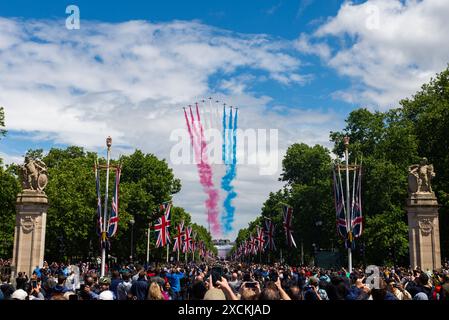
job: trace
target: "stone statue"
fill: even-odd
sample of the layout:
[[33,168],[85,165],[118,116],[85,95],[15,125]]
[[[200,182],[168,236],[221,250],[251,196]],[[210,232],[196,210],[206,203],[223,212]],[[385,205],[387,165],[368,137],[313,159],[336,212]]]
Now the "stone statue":
[[29,158],[31,157],[26,156],[24,165],[20,167],[21,171],[23,190],[36,190],[42,193],[48,182],[47,173],[48,175],[47,169],[45,163],[40,160],[36,160]]
[[427,158],[423,157],[419,164],[409,166],[409,179],[408,177],[409,191],[411,193],[433,193],[431,185],[431,180],[435,175],[433,165],[427,163]]

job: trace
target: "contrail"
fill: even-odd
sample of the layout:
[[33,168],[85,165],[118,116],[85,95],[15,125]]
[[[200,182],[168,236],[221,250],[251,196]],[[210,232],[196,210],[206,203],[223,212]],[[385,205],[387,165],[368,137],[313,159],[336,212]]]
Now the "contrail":
[[216,236],[220,234],[221,232],[220,224],[218,220],[219,212],[218,208],[219,192],[215,188],[212,180],[213,176],[211,166],[209,165],[206,152],[207,148],[207,144],[204,135],[204,130],[201,123],[201,119],[199,111],[198,104],[196,104],[196,113],[197,117],[196,126],[195,125],[195,120],[192,109],[190,108],[191,123],[190,124],[185,108],[184,110],[187,126],[197,162],[197,167],[201,184],[208,197],[205,203],[208,215],[208,223],[210,223],[212,227],[212,233]]
[[232,107],[231,107],[228,127],[226,127],[226,111],[224,108],[223,123],[224,127],[223,132],[223,138],[224,140],[222,149],[225,155],[226,174],[222,177],[221,186],[223,190],[227,192],[227,195],[223,203],[223,206],[225,211],[221,219],[223,226],[224,232],[227,233],[233,230],[232,222],[234,222],[235,208],[232,201],[237,195],[232,184],[232,182],[236,176],[236,141],[237,137],[236,134],[238,115],[237,107],[233,118]]

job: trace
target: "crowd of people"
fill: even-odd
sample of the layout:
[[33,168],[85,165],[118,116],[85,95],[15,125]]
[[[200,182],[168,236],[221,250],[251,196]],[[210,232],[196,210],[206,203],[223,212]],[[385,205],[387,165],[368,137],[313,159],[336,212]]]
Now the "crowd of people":
[[[20,271],[13,280],[9,274],[1,275],[0,299],[11,300],[312,300],[449,300],[449,266],[447,262],[441,270],[426,271],[387,267],[366,270],[362,268],[356,268],[350,273],[343,269],[337,270],[303,266],[289,266],[277,263],[271,265],[251,264],[223,261],[206,262],[182,264],[178,263],[157,265],[153,264],[147,265],[131,264],[110,266],[106,277],[100,277],[98,265],[89,263],[69,264],[53,262],[49,265],[46,261],[42,268],[36,267],[31,276]],[[0,261],[3,268],[9,261]]]

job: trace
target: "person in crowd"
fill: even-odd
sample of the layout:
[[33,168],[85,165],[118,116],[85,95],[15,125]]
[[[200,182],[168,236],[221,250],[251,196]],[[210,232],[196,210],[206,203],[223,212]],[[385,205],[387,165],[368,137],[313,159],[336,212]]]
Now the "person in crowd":
[[162,290],[160,286],[157,282],[151,282],[149,288],[147,300],[165,300],[162,294]]
[[137,280],[133,281],[130,291],[134,300],[146,300],[148,293],[149,285],[147,280],[145,271],[142,268],[138,274]]
[[126,271],[121,275],[122,280],[117,286],[116,293],[117,291],[117,300],[128,300],[130,295],[131,287],[132,286],[130,273]]
[[308,284],[305,289],[304,294],[304,300],[309,301],[323,300],[319,292],[319,281],[316,277],[311,277],[309,280]]
[[426,273],[417,271],[415,271],[415,275],[414,279],[407,284],[406,289],[410,294],[413,298],[414,298],[416,294],[422,292],[427,295],[429,301],[431,298],[432,294],[432,290],[431,286],[429,282],[429,277]]
[[411,300],[412,298],[411,294],[406,290],[404,289],[402,284],[401,283],[397,283],[396,280],[390,278],[390,279],[387,283],[387,290],[393,294],[398,300]]
[[441,296],[440,300],[449,301],[449,272],[443,275],[443,277],[444,281],[442,285],[441,292]]
[[24,289],[25,285],[28,281],[29,280],[28,277],[25,272],[20,272],[19,271],[18,276],[16,279],[16,289]]
[[168,280],[173,291],[173,300],[180,300],[181,294],[180,296],[181,289],[181,285],[180,280],[184,278],[185,274],[183,273],[179,267],[177,268],[172,268],[171,272],[166,273],[166,276]]
[[164,282],[162,293],[164,297],[165,300],[173,300],[174,294],[174,293],[168,280]]
[[10,277],[7,275],[3,275],[1,276],[1,280],[0,291],[1,291],[3,295],[5,300],[7,300],[11,299],[11,296],[12,294],[15,290],[11,283],[10,282]]
[[114,296],[117,296],[117,289],[119,284],[123,281],[120,274],[118,270],[114,270],[113,272],[112,270],[112,277],[111,282],[110,289],[114,294]]

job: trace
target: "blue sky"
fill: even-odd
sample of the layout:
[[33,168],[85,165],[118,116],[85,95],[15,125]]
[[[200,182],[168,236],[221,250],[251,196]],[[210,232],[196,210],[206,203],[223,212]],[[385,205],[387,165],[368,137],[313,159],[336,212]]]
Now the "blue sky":
[[[115,143],[114,156],[131,152],[135,147],[167,159],[177,175],[182,179],[184,188],[175,198],[176,203],[190,211],[194,221],[205,224],[204,203],[205,196],[199,184],[195,166],[174,165],[170,160],[170,133],[184,126],[180,107],[210,96],[240,108],[240,122],[243,129],[279,129],[279,144],[267,157],[277,161],[278,169],[273,175],[261,175],[258,167],[241,163],[237,169],[236,189],[239,195],[235,201],[238,218],[232,233],[226,236],[233,238],[238,230],[257,216],[269,192],[279,189],[280,160],[289,144],[296,142],[331,146],[328,140],[329,131],[341,129],[350,111],[363,105],[375,111],[397,107],[400,99],[410,96],[448,63],[449,49],[446,39],[449,29],[445,19],[449,13],[449,2],[442,0],[409,1],[391,0],[343,1],[338,0],[216,1],[24,1],[0,2],[0,105],[5,107],[8,137],[0,141],[0,155],[6,163],[19,162],[28,148],[62,147],[73,144],[104,154],[104,137],[112,135]],[[65,29],[66,7],[73,3],[80,8],[81,30]]]
[[168,21],[176,19],[185,20],[197,19],[206,24],[243,33],[265,33],[289,39],[297,38],[299,31],[310,29],[314,22],[336,14],[342,2],[341,0],[274,0],[246,1],[233,0],[219,1],[196,0],[188,1],[142,1],[138,0],[120,1],[99,0],[93,1],[86,0],[82,1],[45,1],[19,0],[13,2],[0,4],[0,11],[3,17],[20,17],[40,19],[55,18],[60,18],[67,5],[74,4],[80,7],[82,19],[118,22],[140,19],[156,22]]

